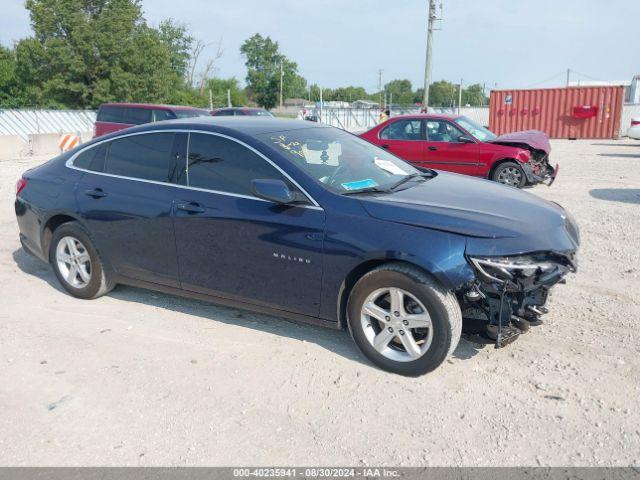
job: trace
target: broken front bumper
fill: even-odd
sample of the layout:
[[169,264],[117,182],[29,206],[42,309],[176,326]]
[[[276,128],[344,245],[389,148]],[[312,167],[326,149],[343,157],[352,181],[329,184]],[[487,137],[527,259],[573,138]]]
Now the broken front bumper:
[[533,256],[482,258],[469,258],[476,273],[476,281],[457,292],[465,324],[465,330],[469,333],[481,336],[495,344],[496,348],[503,347],[512,342],[522,333],[528,331],[529,326],[541,324],[541,316],[547,312],[545,307],[550,289],[556,284],[562,282],[567,273],[576,271],[575,255],[540,254]]
[[552,185],[559,171],[559,166],[557,163],[554,168],[548,164],[544,164],[539,170],[544,170],[536,174],[533,169],[533,168],[530,164],[526,163],[521,165],[527,179],[527,184],[534,185],[544,183],[548,186]]

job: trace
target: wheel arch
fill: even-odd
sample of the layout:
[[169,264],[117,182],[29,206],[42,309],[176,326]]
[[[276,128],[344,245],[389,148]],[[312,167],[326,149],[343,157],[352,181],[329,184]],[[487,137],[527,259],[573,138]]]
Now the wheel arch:
[[486,177],[487,179],[492,180],[494,174],[496,169],[501,165],[508,162],[512,162],[518,164],[518,165],[522,162],[520,162],[515,158],[506,157],[498,160],[494,162],[490,168],[488,173]]
[[67,213],[57,213],[50,216],[43,224],[41,235],[41,244],[42,252],[45,258],[49,259],[49,249],[51,240],[56,229],[63,224],[75,221],[81,223],[80,219]]
[[347,303],[351,292],[358,280],[371,271],[380,266],[387,264],[402,264],[414,268],[431,277],[445,288],[449,290],[450,286],[446,284],[440,276],[434,274],[426,268],[416,263],[404,259],[390,258],[381,258],[377,259],[371,259],[364,261],[356,266],[347,274],[340,287],[337,305],[337,318],[341,329],[347,328]]

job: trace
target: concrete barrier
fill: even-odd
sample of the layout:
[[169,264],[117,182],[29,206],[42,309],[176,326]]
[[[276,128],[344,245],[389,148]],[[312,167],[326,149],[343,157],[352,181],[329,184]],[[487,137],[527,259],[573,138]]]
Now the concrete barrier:
[[93,131],[82,131],[84,132],[79,132],[80,140],[80,144],[85,143],[89,141],[93,138]]
[[0,160],[6,160],[16,158],[24,155],[27,151],[27,145],[20,136],[16,135],[0,135]]
[[47,155],[60,153],[59,142],[60,134],[56,133],[51,133],[47,134],[33,134],[29,135],[30,151],[32,155]]

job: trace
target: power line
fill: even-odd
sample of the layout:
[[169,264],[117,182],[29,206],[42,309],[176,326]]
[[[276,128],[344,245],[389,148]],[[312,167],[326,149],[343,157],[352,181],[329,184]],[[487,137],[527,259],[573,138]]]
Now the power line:
[[601,79],[592,77],[592,76],[587,75],[572,69],[571,72],[594,81],[602,81]]
[[565,71],[561,71],[550,77],[544,80],[527,85],[523,88],[528,88],[543,84],[555,79],[566,74],[566,72]]

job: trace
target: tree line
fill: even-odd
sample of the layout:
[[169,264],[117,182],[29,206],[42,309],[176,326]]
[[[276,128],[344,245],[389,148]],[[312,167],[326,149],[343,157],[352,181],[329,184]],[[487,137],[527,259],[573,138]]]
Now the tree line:
[[[102,103],[113,101],[180,104],[207,107],[211,99],[214,106],[226,105],[228,92],[233,106],[252,104],[272,108],[278,104],[281,80],[284,98],[303,98],[313,101],[320,100],[320,86],[310,84],[298,72],[298,65],[280,52],[278,42],[257,33],[245,41],[240,48],[247,70],[244,89],[237,78],[222,78],[217,75],[216,63],[223,54],[222,42],[211,45],[193,37],[185,25],[169,20],[162,21],[157,27],[150,26],[143,16],[141,0],[26,0],[25,5],[30,15],[32,35],[18,41],[12,46],[0,46],[0,108],[34,107],[94,109]],[[322,95],[325,101],[385,100],[398,105],[418,104],[422,99],[422,89],[414,90],[409,79],[400,79],[387,82],[382,92],[369,93],[362,87],[323,88]],[[443,80],[430,85],[430,105],[448,107],[458,102],[458,86]],[[472,85],[462,90],[462,104],[485,105],[487,100],[481,85]]]

